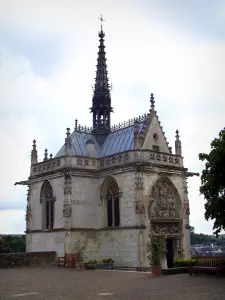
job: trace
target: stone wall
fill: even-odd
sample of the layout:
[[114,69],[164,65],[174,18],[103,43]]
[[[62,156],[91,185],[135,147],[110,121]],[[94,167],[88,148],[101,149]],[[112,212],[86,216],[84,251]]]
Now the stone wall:
[[83,177],[73,176],[72,179],[72,225],[73,228],[93,228],[98,229],[101,225],[99,214],[100,192],[98,179],[89,177]]
[[50,252],[46,251],[44,252],[34,252],[14,253],[1,253],[0,256],[0,267],[4,267],[23,266],[37,266],[51,264],[51,265],[56,263],[56,258],[57,258],[55,250]]
[[128,229],[130,230],[123,229],[118,230],[106,231],[101,231],[99,235],[100,245],[99,260],[106,258],[112,258],[115,262],[115,266],[130,267],[138,267],[138,231],[134,229]]
[[61,231],[53,232],[49,231],[49,232],[45,231],[44,232],[34,233],[36,232],[31,233],[27,233],[26,236],[27,251],[32,252],[54,251],[56,251],[58,257],[59,256],[63,256],[64,254],[64,248],[65,232]]

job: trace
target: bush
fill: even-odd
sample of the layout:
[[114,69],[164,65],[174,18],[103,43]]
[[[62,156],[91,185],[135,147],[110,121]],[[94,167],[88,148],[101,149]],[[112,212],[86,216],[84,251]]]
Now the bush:
[[110,258],[106,259],[103,259],[102,262],[104,264],[108,264],[113,265],[114,264],[114,260]]
[[87,263],[90,264],[97,264],[97,260],[88,260]]
[[174,263],[174,268],[187,267],[189,267],[190,264],[196,261],[196,259],[188,259],[186,260],[176,260]]

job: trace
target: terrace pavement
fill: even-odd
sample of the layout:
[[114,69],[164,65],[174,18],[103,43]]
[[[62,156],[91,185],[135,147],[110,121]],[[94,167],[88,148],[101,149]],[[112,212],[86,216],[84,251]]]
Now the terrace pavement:
[[225,291],[225,277],[216,278],[214,275],[200,275],[191,277],[187,274],[164,276],[158,278],[152,277],[149,273],[118,271],[91,270],[89,271],[77,271],[73,269],[68,269],[53,267],[22,267],[18,268],[0,269],[0,299],[7,300],[13,299],[32,300],[82,300],[86,299],[95,300],[103,299],[110,300],[123,300],[127,299],[132,300],[145,300],[149,299],[160,300],[219,300],[224,299]]

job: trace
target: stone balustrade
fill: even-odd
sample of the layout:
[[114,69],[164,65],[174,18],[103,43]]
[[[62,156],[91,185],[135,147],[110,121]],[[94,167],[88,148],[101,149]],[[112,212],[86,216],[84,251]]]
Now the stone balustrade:
[[36,175],[53,171],[54,170],[60,169],[64,164],[65,166],[65,162],[64,158],[53,158],[55,159],[50,159],[46,161],[45,161],[32,165],[31,170],[31,175],[35,176]]
[[150,150],[139,150],[137,151],[130,151],[106,157],[102,158],[84,157],[72,157],[71,159],[70,166],[66,161],[66,157],[57,158],[49,160],[36,164],[31,167],[31,174],[32,176],[58,170],[67,166],[74,168],[81,169],[93,170],[104,169],[118,166],[122,165],[131,164],[136,162],[149,164],[156,165],[162,165],[174,167],[183,167],[183,162],[182,157],[176,155],[164,153],[155,152]]

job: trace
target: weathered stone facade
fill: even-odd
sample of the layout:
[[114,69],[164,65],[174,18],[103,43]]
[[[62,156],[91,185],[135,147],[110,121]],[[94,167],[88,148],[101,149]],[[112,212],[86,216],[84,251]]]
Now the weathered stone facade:
[[[165,267],[169,264],[167,252],[171,253],[173,259],[190,257],[189,205],[186,178],[195,173],[188,173],[183,164],[181,144],[178,132],[176,133],[175,148],[175,155],[169,146],[155,110],[155,103],[153,93],[150,99],[151,106],[148,114],[109,128],[110,121],[111,101],[109,90],[101,95],[101,88],[109,89],[107,81],[103,88],[100,81],[107,78],[105,62],[98,66],[97,76],[102,73],[106,74],[96,81],[92,111],[94,118],[94,129],[82,127],[76,122],[74,131],[71,135],[68,127],[64,145],[54,158],[48,156],[46,148],[43,162],[38,163],[36,141],[34,141],[31,158],[31,168],[29,180],[18,184],[25,184],[29,186],[27,210],[27,228],[26,233],[27,251],[31,252],[42,251],[56,251],[59,256],[72,252],[75,241],[79,240],[87,243],[87,250],[85,256],[89,259],[113,258],[116,266],[137,267],[148,267],[146,247],[150,234],[159,234],[165,237],[165,244],[169,241],[172,248],[165,249],[165,261],[162,262]],[[98,62],[105,59],[103,52],[104,48],[103,41],[104,34],[101,29],[100,35],[100,49]],[[105,114],[98,102],[102,100],[103,94],[110,110]]]

